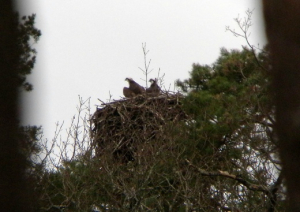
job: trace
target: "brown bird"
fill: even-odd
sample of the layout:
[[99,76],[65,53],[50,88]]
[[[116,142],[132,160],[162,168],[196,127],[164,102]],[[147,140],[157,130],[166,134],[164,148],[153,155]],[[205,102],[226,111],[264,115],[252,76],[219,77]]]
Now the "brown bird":
[[143,94],[145,91],[145,89],[137,83],[131,78],[126,78],[125,81],[128,81],[129,85],[129,88],[125,87],[123,88],[123,92],[124,96],[130,98],[140,94]]
[[151,79],[148,81],[151,82],[151,83],[150,87],[146,89],[146,93],[151,96],[158,96],[160,93],[161,89],[158,85],[157,83],[157,79]]
[[134,92],[129,89],[130,88],[125,87],[123,89],[123,95],[128,98],[134,97],[136,95],[133,93]]

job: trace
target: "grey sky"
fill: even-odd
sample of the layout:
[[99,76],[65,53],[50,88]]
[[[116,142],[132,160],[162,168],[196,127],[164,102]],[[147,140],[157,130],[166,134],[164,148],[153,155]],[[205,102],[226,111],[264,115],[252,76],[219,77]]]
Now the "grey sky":
[[241,38],[236,38],[230,33],[225,31],[225,25],[237,29],[238,27],[233,19],[239,15],[244,18],[246,9],[254,9],[252,33],[250,39],[253,45],[264,44],[263,30],[261,16],[261,6],[259,0],[171,0],[126,0],[85,0],[19,0],[21,6],[26,9],[21,14],[36,13],[36,25],[42,32],[42,36],[36,48],[38,52],[36,66],[30,79],[34,86],[34,90],[24,95],[25,104],[22,109],[25,123],[43,126],[46,138],[52,139],[55,128],[55,123],[65,121],[67,126],[76,111],[79,95],[85,99],[91,97],[92,110],[99,103],[97,98],[107,101],[110,92],[113,99],[119,99],[122,95],[122,88],[128,84],[123,80],[127,77],[131,77],[145,87],[144,76],[138,67],[143,67],[142,43],[147,43],[148,57],[151,61],[152,72],[149,77],[156,77],[160,67],[161,74],[165,74],[165,86],[173,88],[174,79],[186,79],[193,63],[210,64],[218,57],[221,46],[229,49],[240,48],[247,43]]

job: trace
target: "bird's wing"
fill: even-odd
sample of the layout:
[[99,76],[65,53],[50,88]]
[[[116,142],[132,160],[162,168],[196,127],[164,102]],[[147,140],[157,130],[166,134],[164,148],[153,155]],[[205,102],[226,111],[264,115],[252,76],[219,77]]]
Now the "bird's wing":
[[134,97],[135,95],[135,94],[130,88],[124,87],[123,90],[123,95],[128,98]]
[[145,89],[137,83],[136,82],[132,82],[130,85],[130,89],[136,94],[141,94],[145,92]]

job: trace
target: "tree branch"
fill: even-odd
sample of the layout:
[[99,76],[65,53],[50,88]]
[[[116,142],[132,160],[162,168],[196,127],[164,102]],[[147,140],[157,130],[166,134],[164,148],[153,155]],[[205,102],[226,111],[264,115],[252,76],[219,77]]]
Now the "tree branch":
[[206,176],[216,177],[219,176],[229,178],[235,180],[246,187],[250,190],[255,191],[259,191],[263,192],[269,196],[270,190],[265,186],[255,184],[253,184],[249,182],[237,175],[231,174],[226,171],[222,171],[220,170],[216,171],[212,171],[210,172],[200,168],[194,165],[188,160],[186,158],[186,161],[189,165],[197,170],[201,175]]

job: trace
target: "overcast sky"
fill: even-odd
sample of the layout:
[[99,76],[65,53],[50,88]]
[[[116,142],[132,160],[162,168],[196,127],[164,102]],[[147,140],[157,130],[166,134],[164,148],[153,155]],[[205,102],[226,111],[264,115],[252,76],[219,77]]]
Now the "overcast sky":
[[173,89],[173,82],[177,79],[186,79],[193,63],[210,64],[216,60],[222,47],[230,49],[241,49],[241,45],[247,45],[243,39],[234,37],[231,33],[225,31],[225,27],[229,26],[238,30],[238,26],[233,19],[239,16],[244,18],[246,9],[254,9],[250,40],[255,45],[265,43],[261,14],[261,6],[259,0],[140,0],[38,0],[19,0],[19,4],[23,9],[21,14],[25,15],[36,14],[36,26],[43,32],[40,40],[35,47],[38,51],[36,64],[29,81],[35,86],[33,91],[23,95],[23,105],[21,109],[24,115],[23,123],[43,126],[46,139],[53,139],[56,122],[65,122],[65,129],[75,113],[79,95],[84,99],[91,98],[92,111],[95,109],[94,105],[99,104],[98,98],[104,101],[108,101],[110,93],[113,99],[120,99],[122,95],[122,88],[128,84],[123,80],[127,77],[131,77],[145,87],[144,76],[139,67],[143,68],[144,62],[142,48],[142,43],[146,43],[149,51],[147,56],[151,61],[152,72],[149,77],[156,77],[160,68],[161,75],[165,74],[165,87]]

